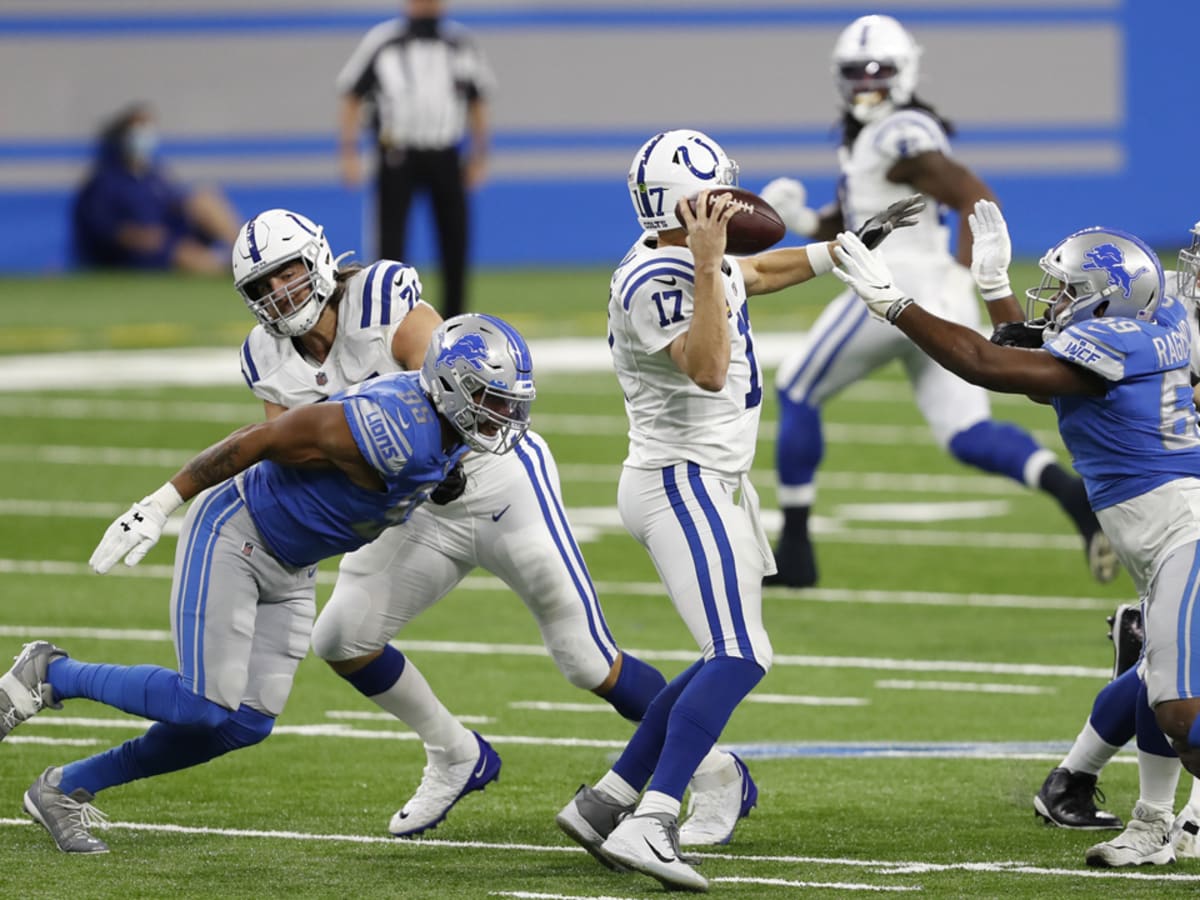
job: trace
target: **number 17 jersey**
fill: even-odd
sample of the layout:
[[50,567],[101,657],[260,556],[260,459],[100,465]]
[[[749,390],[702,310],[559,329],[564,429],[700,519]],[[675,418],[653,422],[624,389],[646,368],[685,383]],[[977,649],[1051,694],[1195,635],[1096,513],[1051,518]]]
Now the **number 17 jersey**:
[[748,471],[753,460],[762,401],[762,376],[755,357],[743,274],[735,259],[725,258],[722,271],[731,355],[725,386],[719,391],[706,391],[690,379],[671,359],[666,347],[692,325],[696,272],[691,251],[685,247],[658,247],[655,235],[646,232],[625,257],[612,275],[608,310],[609,342],[617,377],[623,392],[628,419],[630,445],[625,465],[637,468],[660,468],[688,460],[720,472],[735,474]]

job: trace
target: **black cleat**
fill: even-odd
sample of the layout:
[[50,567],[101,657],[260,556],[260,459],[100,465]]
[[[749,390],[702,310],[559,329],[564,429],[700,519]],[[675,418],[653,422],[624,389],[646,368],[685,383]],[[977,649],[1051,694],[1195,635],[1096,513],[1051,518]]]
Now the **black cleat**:
[[1113,680],[1138,663],[1145,639],[1140,605],[1124,604],[1118,606],[1114,614],[1106,618],[1110,628],[1107,636],[1114,644],[1114,657]]
[[1119,830],[1123,828],[1123,820],[1112,814],[1096,808],[1095,799],[1105,803],[1104,793],[1097,787],[1097,776],[1084,773],[1077,773],[1058,766],[1050,772],[1034,800],[1035,814],[1049,825],[1078,830]]

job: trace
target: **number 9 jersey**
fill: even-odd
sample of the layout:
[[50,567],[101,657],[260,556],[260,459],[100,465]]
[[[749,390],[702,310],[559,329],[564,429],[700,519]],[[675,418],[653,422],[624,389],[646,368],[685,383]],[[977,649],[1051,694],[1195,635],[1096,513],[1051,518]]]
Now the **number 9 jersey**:
[[657,247],[655,235],[645,232],[617,268],[611,281],[608,311],[609,344],[628,415],[630,448],[624,465],[636,468],[660,468],[687,460],[720,472],[734,474],[748,472],[753,459],[762,399],[761,372],[755,358],[744,279],[736,260],[726,257],[722,269],[732,356],[723,390],[706,391],[692,381],[665,352],[671,342],[690,328],[693,312],[695,275],[692,253],[687,247]]

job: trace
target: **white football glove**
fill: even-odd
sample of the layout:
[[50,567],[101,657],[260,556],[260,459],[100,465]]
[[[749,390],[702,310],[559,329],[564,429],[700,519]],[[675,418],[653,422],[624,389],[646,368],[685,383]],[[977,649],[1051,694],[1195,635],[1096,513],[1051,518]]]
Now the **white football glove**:
[[89,559],[89,565],[97,574],[104,574],[123,557],[125,565],[131,567],[139,563],[160,538],[170,513],[182,503],[177,490],[169,482],[164,487],[135,504],[107,528],[103,537]]
[[913,302],[895,284],[889,269],[880,255],[869,249],[854,232],[845,232],[837,236],[838,246],[834,249],[840,268],[833,268],[833,274],[849,286],[868,306],[872,314],[879,318],[893,323],[901,311]]
[[819,215],[807,205],[807,193],[803,184],[796,179],[781,177],[769,182],[759,196],[778,212],[780,217],[789,230],[806,237],[810,237],[815,234],[819,226]]
[[1011,242],[1006,223],[997,205],[990,200],[982,199],[976,202],[974,212],[969,215],[968,220],[973,239],[971,274],[984,300],[992,301],[1013,295],[1008,271],[1011,261]]

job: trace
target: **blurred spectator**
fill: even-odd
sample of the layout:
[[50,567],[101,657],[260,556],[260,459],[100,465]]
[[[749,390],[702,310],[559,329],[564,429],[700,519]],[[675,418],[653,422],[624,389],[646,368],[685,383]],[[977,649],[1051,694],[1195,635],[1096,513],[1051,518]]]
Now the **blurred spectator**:
[[212,188],[190,189],[171,178],[158,159],[158,133],[153,109],[138,103],[118,114],[101,131],[94,167],[78,193],[72,210],[75,251],[80,263],[87,266],[177,270],[208,274],[228,274],[230,248],[238,233],[240,219],[222,193]]
[[344,182],[352,187],[362,181],[358,142],[364,104],[370,106],[378,149],[376,200],[378,257],[406,261],[406,230],[411,202],[416,191],[430,192],[441,257],[442,291],[441,314],[447,318],[466,312],[465,288],[468,259],[468,192],[484,180],[488,137],[486,98],[495,80],[484,56],[463,26],[443,19],[443,0],[406,0],[406,16],[380,24],[366,34],[338,76],[337,87],[342,96],[339,124],[341,169]]

